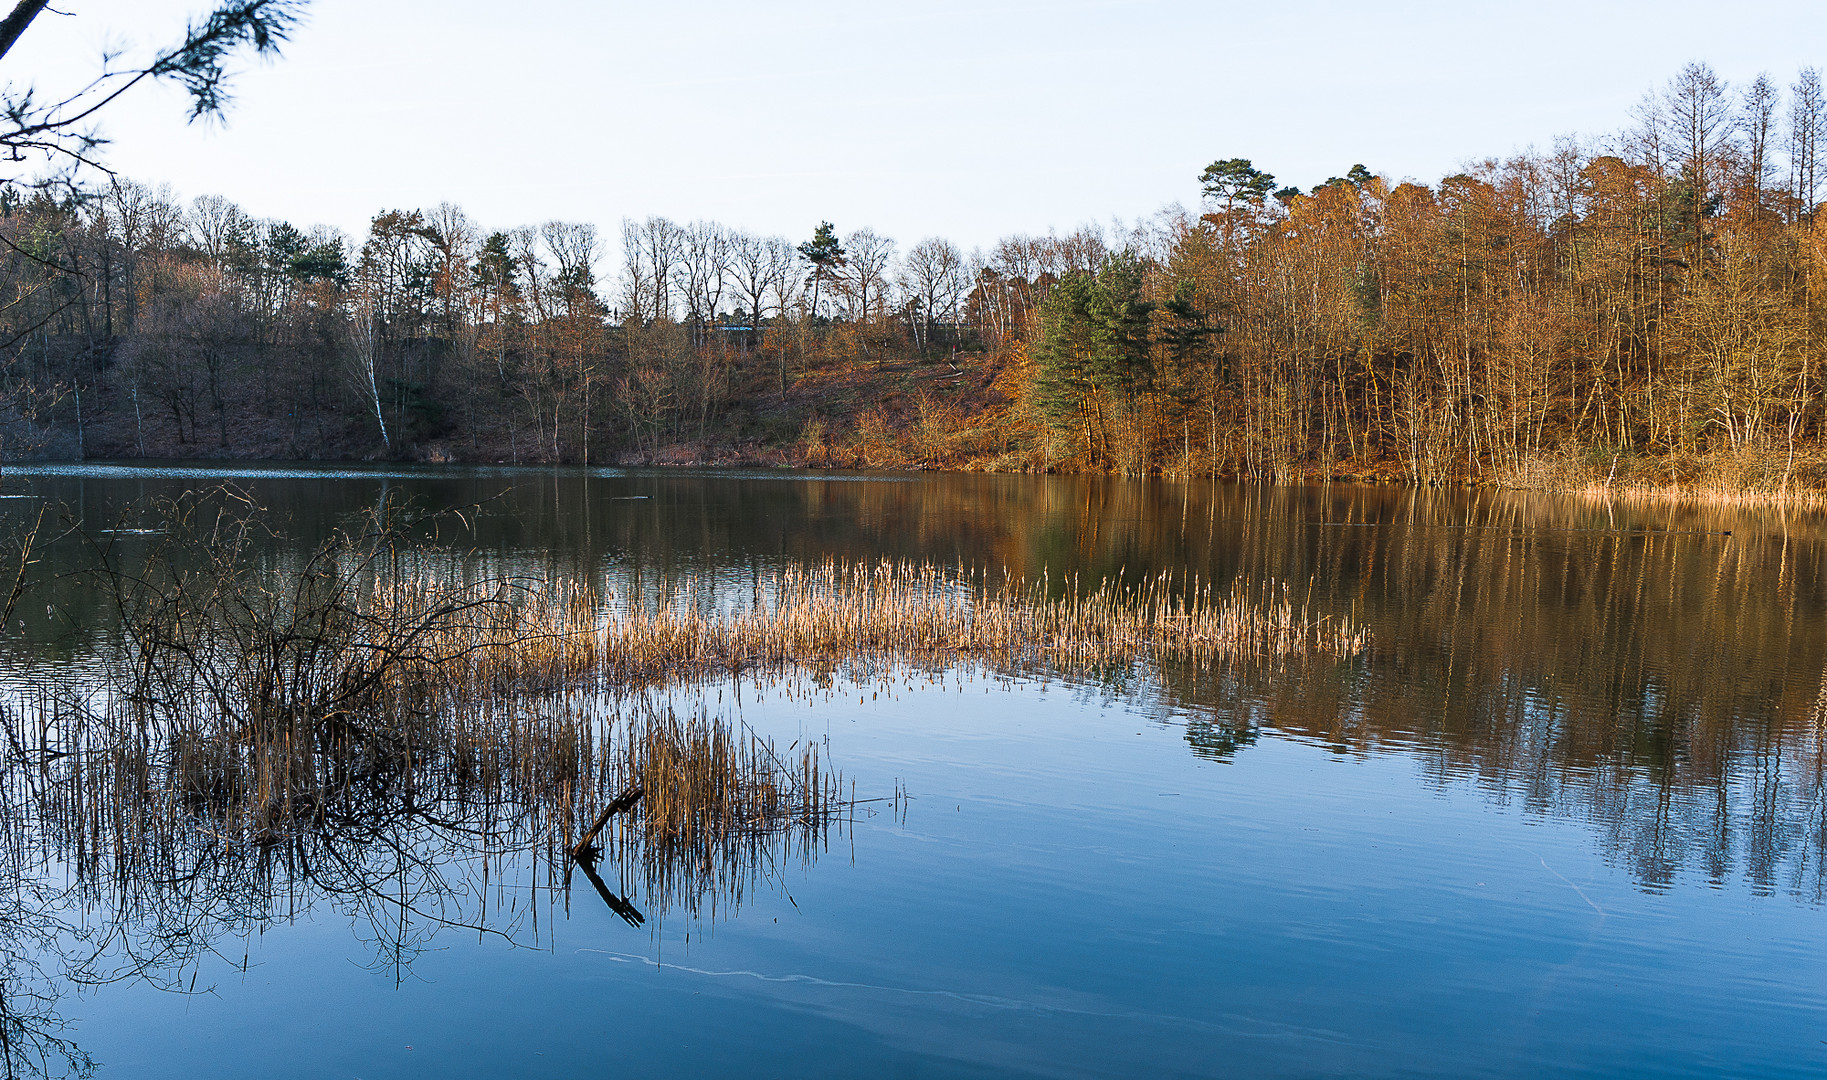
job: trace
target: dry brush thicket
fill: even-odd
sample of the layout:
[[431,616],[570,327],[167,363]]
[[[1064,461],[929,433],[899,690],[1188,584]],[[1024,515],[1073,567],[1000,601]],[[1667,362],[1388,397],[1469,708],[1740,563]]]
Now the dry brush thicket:
[[1105,670],[1113,664],[1187,662],[1202,666],[1263,660],[1277,663],[1311,655],[1354,656],[1364,648],[1367,636],[1348,620],[1313,614],[1286,584],[1239,582],[1227,591],[1166,572],[1133,585],[1114,580],[1085,591],[1075,578],[1062,581],[919,563],[884,560],[786,566],[757,584],[751,597],[719,609],[689,594],[664,604],[637,600],[598,619],[570,605],[568,620],[551,620],[551,640],[598,650],[596,667],[617,685],[642,686],[752,672],[774,673],[795,665],[913,665],[927,668],[974,665],[1005,672],[1048,671],[1070,676]]

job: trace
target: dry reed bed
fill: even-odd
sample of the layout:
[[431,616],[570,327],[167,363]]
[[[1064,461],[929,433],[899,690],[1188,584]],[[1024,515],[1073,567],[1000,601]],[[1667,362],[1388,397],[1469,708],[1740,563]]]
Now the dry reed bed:
[[[1079,584],[896,561],[784,567],[739,602],[689,589],[667,602],[638,601],[607,609],[584,589],[449,581],[422,570],[404,580],[324,572],[313,586],[292,582],[281,591],[241,573],[211,578],[207,604],[170,590],[131,604],[118,677],[96,703],[61,699],[15,738],[63,743],[61,771],[75,783],[56,797],[81,799],[96,775],[114,775],[107,804],[157,816],[168,834],[183,820],[222,843],[276,844],[299,830],[355,820],[391,798],[510,808],[527,819],[515,829],[563,851],[601,807],[635,785],[646,792],[643,804],[612,832],[624,849],[639,841],[649,877],[664,876],[659,863],[696,860],[687,878],[703,878],[731,850],[786,831],[812,832],[846,806],[811,746],[789,761],[727,720],[618,720],[622,695],[738,676],[767,677],[798,667],[975,664],[1004,671],[1095,672],[1117,665],[1355,656],[1367,637],[1349,621],[1314,616],[1286,585],[1214,587],[1169,575],[1082,591]],[[97,850],[104,834],[130,844],[136,826],[126,819],[75,844],[79,854]]]
[[785,749],[700,710],[684,713],[642,706],[624,723],[613,728],[611,753],[604,757],[606,789],[643,790],[639,814],[617,816],[599,837],[607,862],[619,869],[622,885],[698,913],[708,905],[711,915],[740,903],[751,885],[792,862],[809,866],[827,842],[829,829],[858,810],[854,792],[845,795],[841,775],[826,766],[817,743],[797,743]]
[[1595,482],[1570,489],[1570,495],[1585,501],[1605,504],[1682,505],[1744,507],[1748,508],[1817,507],[1827,501],[1827,492],[1811,487],[1740,487],[1722,483],[1659,484],[1647,483],[1610,484]]
[[663,702],[669,688],[737,677],[769,678],[796,669],[980,666],[1008,672],[1090,673],[1138,663],[1200,664],[1357,655],[1368,640],[1350,621],[1317,616],[1284,584],[1214,586],[1171,575],[1083,590],[1080,583],[894,561],[783,567],[740,598],[706,589],[605,604],[583,587],[476,580],[413,560],[394,529],[338,537],[286,574],[257,570],[241,537],[254,519],[213,516],[130,573],[106,578],[122,613],[122,646],[107,683],[8,709],[7,735],[42,821],[74,864],[121,878],[139,866],[177,873],[186,852],[291,850],[441,831],[540,850],[560,865],[601,808],[638,786],[644,798],[601,836],[603,850],[625,879],[688,902],[736,894],[754,867],[812,854],[838,816],[855,808],[813,745],[779,750],[727,718],[675,714]]
[[1571,448],[1530,457],[1498,470],[1495,479],[1500,487],[1567,494],[1586,501],[1755,507],[1817,506],[1827,500],[1827,457],[1808,449],[1766,446],[1701,452],[1615,453],[1610,456]]
[[12,702],[6,727],[14,760],[40,773],[41,821],[64,821],[65,852],[80,864],[97,857],[114,864],[153,837],[203,836],[211,846],[265,846],[387,818],[400,806],[488,834],[476,816],[498,823],[501,836],[567,853],[599,808],[636,785],[645,797],[612,831],[617,859],[639,857],[646,879],[676,878],[690,887],[737,873],[746,856],[788,841],[814,845],[849,803],[837,797],[839,778],[823,766],[816,745],[782,752],[730,719],[699,714],[680,721],[667,705],[605,692],[600,634],[577,633],[577,626],[600,625],[581,592],[536,593],[497,582],[451,584],[429,575],[402,582],[366,572],[370,563],[278,584],[232,567],[179,588],[139,589],[124,604],[123,646],[103,683]]
[[[228,835],[264,839],[336,802],[350,786],[404,778],[438,789],[424,769],[448,766],[457,780],[483,776],[492,792],[511,774],[516,792],[563,790],[585,800],[602,798],[577,778],[590,774],[593,720],[573,710],[561,721],[543,703],[581,694],[618,695],[744,675],[766,677],[797,667],[918,665],[929,669],[970,663],[1007,672],[1095,673],[1137,663],[1214,665],[1227,662],[1353,656],[1365,649],[1368,635],[1349,620],[1313,615],[1284,583],[1237,584],[1221,594],[1210,583],[1167,575],[1083,591],[1078,583],[893,561],[785,567],[759,582],[741,604],[690,590],[665,602],[638,600],[607,609],[580,587],[514,588],[502,582],[456,582],[422,569],[401,579],[374,572],[371,557],[354,573],[321,559],[319,572],[275,585],[236,566],[202,580],[206,588],[167,588],[125,601],[125,647],[99,705],[61,701],[62,718],[40,722],[39,739],[80,714],[83,736],[163,760],[171,789],[224,811],[210,825]],[[782,817],[770,801],[788,786],[757,755],[673,754],[664,739],[708,738],[700,729],[648,727],[651,745],[625,744],[617,761],[676,764],[676,775],[643,783],[652,803],[640,816],[689,837],[714,820],[720,828],[754,828]],[[698,792],[723,809],[661,810],[669,791]],[[757,812],[733,813],[728,792],[757,781]],[[798,782],[801,805],[821,805],[817,776]]]
[[755,587],[746,603],[718,605],[718,597],[692,589],[662,602],[638,598],[605,613],[591,595],[573,588],[533,595],[500,610],[498,623],[449,623],[440,647],[455,659],[443,669],[454,693],[570,683],[593,678],[616,689],[644,689],[795,667],[852,663],[935,666],[970,662],[1012,672],[1032,670],[1073,675],[1137,661],[1213,664],[1358,656],[1368,645],[1368,633],[1349,619],[1316,614],[1285,582],[1237,583],[1222,593],[1206,582],[1165,573],[1134,584],[1106,583],[1086,592],[1075,577],[1062,581],[942,567],[930,563],[833,561],[812,567],[786,566]]

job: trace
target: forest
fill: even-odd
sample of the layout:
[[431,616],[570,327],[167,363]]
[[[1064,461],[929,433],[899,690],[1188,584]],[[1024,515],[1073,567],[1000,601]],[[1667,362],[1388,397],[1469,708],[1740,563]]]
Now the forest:
[[712,221],[625,218],[614,231],[575,221],[488,229],[453,205],[381,211],[361,237],[254,217],[220,194],[183,200],[167,187],[114,176],[80,186],[8,186],[0,200],[0,458],[257,458],[609,464],[668,463],[1098,472],[1292,482],[1323,477],[1572,489],[1595,483],[1775,495],[1827,490],[1826,220],[1819,217],[1827,101],[1818,71],[1734,86],[1697,61],[1645,96],[1618,132],[1476,161],[1432,184],[1389,178],[1359,164],[1307,191],[1284,186],[1247,158],[1218,159],[1202,173],[1197,208],[1170,207],[1130,226],[1009,237],[971,253],[938,236],[903,245],[868,228],[819,223],[803,238],[756,235]]

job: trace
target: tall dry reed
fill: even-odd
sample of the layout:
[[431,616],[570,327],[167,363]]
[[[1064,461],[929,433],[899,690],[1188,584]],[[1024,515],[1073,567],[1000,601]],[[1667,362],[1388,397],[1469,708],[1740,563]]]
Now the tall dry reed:
[[457,683],[478,687],[560,683],[591,675],[613,688],[640,689],[799,666],[853,663],[936,666],[969,662],[1014,672],[1029,670],[1074,674],[1137,661],[1212,664],[1358,656],[1368,645],[1368,633],[1348,618],[1318,614],[1286,582],[1236,583],[1222,591],[1199,579],[1166,572],[1137,583],[1108,582],[1086,592],[1078,582],[887,560],[784,567],[757,581],[746,600],[693,589],[661,601],[639,596],[608,606],[578,589],[559,588],[524,598],[503,622],[488,629],[488,639],[461,636],[480,629],[478,623],[451,624],[457,634],[442,646],[461,660],[446,672]]

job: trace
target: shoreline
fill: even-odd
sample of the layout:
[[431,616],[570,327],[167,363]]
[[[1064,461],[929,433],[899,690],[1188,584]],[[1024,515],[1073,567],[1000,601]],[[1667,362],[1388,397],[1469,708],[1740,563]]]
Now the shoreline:
[[[139,457],[32,457],[0,462],[0,477],[92,468],[209,471],[278,470],[384,472],[394,468],[414,473],[441,468],[595,470],[643,469],[718,472],[767,471],[819,474],[894,473],[1076,477],[1240,484],[1293,488],[1345,485],[1423,490],[1482,490],[1553,495],[1598,503],[1640,503],[1745,507],[1816,507],[1827,505],[1827,487],[1794,481],[1770,485],[1766,474],[1736,485],[1717,475],[1658,483],[1645,477],[1640,467],[1627,477],[1580,475],[1562,460],[1538,459],[1506,476],[1417,479],[1387,469],[1303,471],[1282,479],[1256,478],[1241,473],[1162,470],[1131,476],[1113,472],[1054,467],[1008,467],[1005,460],[946,462],[907,460],[877,462],[810,460],[803,454],[727,449],[693,453],[697,448],[678,447],[669,452],[621,453],[604,462],[467,459],[458,456],[302,458],[235,456]],[[1722,461],[1702,455],[1687,462],[1714,466]],[[1659,467],[1660,459],[1644,458]]]

